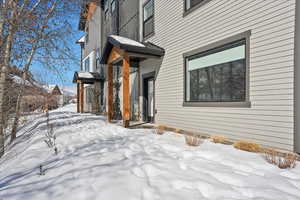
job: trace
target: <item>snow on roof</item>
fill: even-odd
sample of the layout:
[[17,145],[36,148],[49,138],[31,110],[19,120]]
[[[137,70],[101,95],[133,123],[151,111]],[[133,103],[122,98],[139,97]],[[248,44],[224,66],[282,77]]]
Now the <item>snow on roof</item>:
[[160,57],[164,55],[166,51],[162,48],[158,46],[148,42],[146,43],[141,43],[128,38],[123,37],[114,35],[109,35],[111,36],[108,36],[106,44],[104,49],[103,50],[100,62],[102,64],[108,64],[108,59],[112,50],[113,50],[113,47],[116,47],[122,50],[127,53],[132,53],[135,55],[131,55],[131,57],[137,60],[141,60],[148,56]]
[[51,93],[56,86],[58,86],[61,92],[64,96],[72,96],[76,95],[76,88],[73,86],[67,86],[51,85],[43,85],[42,87],[49,93]]
[[42,88],[44,88],[46,91],[50,93],[50,91],[51,93],[54,88],[56,86],[54,85],[55,86],[51,85],[43,85]]
[[146,46],[141,43],[133,40],[132,40],[128,38],[123,37],[115,35],[110,35],[110,37],[111,37],[119,42],[119,43],[127,45],[142,47],[144,47]]
[[91,79],[95,77],[89,72],[78,72],[78,78],[83,78],[90,79],[91,77]]
[[93,84],[95,82],[99,81],[103,81],[104,79],[102,75],[98,72],[75,72],[74,75],[73,79],[73,83],[78,83],[79,80],[86,84]]
[[20,77],[15,75],[11,75],[11,77],[13,81],[14,82],[18,84],[24,84],[28,86],[34,85],[32,84],[27,80],[24,80],[24,79]]
[[85,36],[82,36],[78,41],[77,39],[77,43],[85,43]]
[[52,90],[58,85],[50,85],[47,87],[51,90]]
[[61,92],[62,92],[64,96],[75,96],[76,94],[76,87],[72,86],[62,86],[61,88]]

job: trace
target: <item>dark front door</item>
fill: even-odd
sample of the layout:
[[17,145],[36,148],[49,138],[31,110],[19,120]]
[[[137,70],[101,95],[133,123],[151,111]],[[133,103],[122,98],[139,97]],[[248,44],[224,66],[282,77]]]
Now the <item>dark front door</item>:
[[144,106],[144,115],[143,117],[145,122],[154,122],[154,102],[154,77],[147,77],[149,78],[145,78],[143,82],[144,100],[143,102]]

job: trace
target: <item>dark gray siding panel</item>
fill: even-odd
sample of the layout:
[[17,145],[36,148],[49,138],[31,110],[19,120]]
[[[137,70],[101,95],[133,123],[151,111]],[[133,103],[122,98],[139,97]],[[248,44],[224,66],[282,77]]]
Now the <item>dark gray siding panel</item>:
[[136,40],[138,40],[138,29],[139,25],[138,16],[138,10],[139,0],[132,0],[128,1],[120,0],[120,19],[119,17],[120,23],[120,35],[126,37]]

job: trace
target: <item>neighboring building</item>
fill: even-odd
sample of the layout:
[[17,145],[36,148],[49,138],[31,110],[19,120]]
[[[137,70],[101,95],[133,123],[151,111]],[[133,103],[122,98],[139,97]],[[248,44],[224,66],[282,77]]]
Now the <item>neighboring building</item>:
[[65,92],[63,89],[63,85],[62,87],[60,87],[57,85],[44,85],[43,87],[47,92],[49,94],[48,96],[53,100],[51,100],[56,106],[57,107],[61,107],[69,102],[69,101],[74,95],[69,92]]
[[[10,109],[17,104],[19,93],[22,88],[23,92],[22,96],[23,95],[21,103],[21,112],[30,112],[41,109],[43,107],[48,104],[48,109],[54,109],[62,106],[67,103],[76,95],[69,90],[61,88],[57,85],[42,85],[36,81],[34,79],[32,74],[28,72],[26,80],[24,80],[23,73],[22,69],[15,66],[11,66],[13,67],[9,67],[9,75],[7,78],[7,89],[6,104],[11,106],[6,107]],[[8,110],[9,113],[13,111]]]
[[5,101],[6,107],[5,113],[8,113],[7,117],[15,111],[11,109],[11,108],[16,106],[18,99],[19,93],[22,88],[23,92],[23,97],[21,103],[21,112],[26,112],[33,111],[41,107],[45,104],[45,99],[44,97],[47,93],[34,79],[32,74],[29,72],[27,75],[26,81],[23,76],[24,75],[22,69],[15,66],[12,66],[8,68],[7,85],[7,93]]
[[[107,100],[105,109],[108,113],[109,119],[114,119],[113,112],[117,104],[115,100],[119,98],[121,114],[127,125],[129,120],[137,120],[162,124],[173,127],[205,134],[223,136],[235,140],[250,140],[266,146],[270,146],[286,150],[300,152],[300,94],[299,90],[300,84],[299,56],[300,50],[300,4],[295,0],[279,0],[275,1],[253,0],[246,1],[242,0],[231,1],[221,0],[188,0],[180,1],[136,0],[129,1],[119,0],[104,0],[95,8],[100,12],[92,15],[100,26],[92,25],[92,21],[87,20],[89,41],[84,43],[91,43],[100,49],[101,61],[105,66],[106,77],[103,95]],[[114,87],[117,79],[121,89],[117,91]],[[101,38],[92,39],[94,33]],[[83,62],[90,53],[86,51]],[[126,75],[130,66],[130,75]]]
[[55,85],[55,87],[53,88],[51,92],[51,96],[56,99],[58,107],[62,107],[64,104],[64,96],[62,92],[58,86],[59,85]]
[[101,40],[102,35],[101,30],[101,11],[100,2],[94,1],[86,1],[82,7],[81,16],[79,26],[79,30],[85,31],[85,35],[76,42],[76,43],[80,44],[81,50],[81,70],[74,75],[74,83],[77,83],[78,87],[77,92],[78,111],[83,112],[90,112],[97,113],[104,112],[105,107],[103,99],[104,99],[103,89],[104,87],[104,77],[103,66],[100,65],[99,60],[100,58]]

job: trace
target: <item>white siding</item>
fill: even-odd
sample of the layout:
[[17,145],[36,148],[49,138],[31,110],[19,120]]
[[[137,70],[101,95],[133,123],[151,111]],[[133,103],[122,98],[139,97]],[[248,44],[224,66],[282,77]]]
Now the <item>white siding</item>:
[[[90,21],[87,21],[87,25],[89,26],[89,39],[88,43],[85,43],[85,47],[83,50],[83,71],[84,69],[85,60],[89,57],[90,61],[90,72],[95,72],[97,71],[96,66],[96,52],[99,47],[100,49],[101,43],[101,8],[98,6],[95,11]],[[85,84],[85,88],[84,92],[85,97],[84,104],[84,111],[87,112],[92,112],[92,103],[88,103],[87,100],[87,90],[86,88],[91,88],[95,87],[93,85]]]
[[84,50],[83,57],[87,57],[92,51],[96,51],[99,47],[100,49],[101,41],[101,8],[98,6],[95,11],[90,21],[87,21],[87,25],[89,28],[89,38],[88,43],[85,44],[85,48]]
[[[183,8],[184,4],[182,0],[172,1],[157,1],[155,3],[155,35],[148,40],[166,49],[166,54],[162,61],[156,81],[156,108],[158,112],[156,116],[156,123],[212,135],[221,135],[235,140],[240,139],[253,141],[264,145],[271,146],[287,150],[293,150],[293,129],[294,125],[293,118],[293,108],[294,42],[295,0],[213,0],[184,17],[183,16]],[[251,108],[227,108],[213,107],[209,108],[201,107],[183,107],[184,84],[183,63],[183,53],[202,47],[248,30],[252,32],[250,40],[250,100],[252,104]],[[150,61],[141,62],[142,70],[151,65]]]

